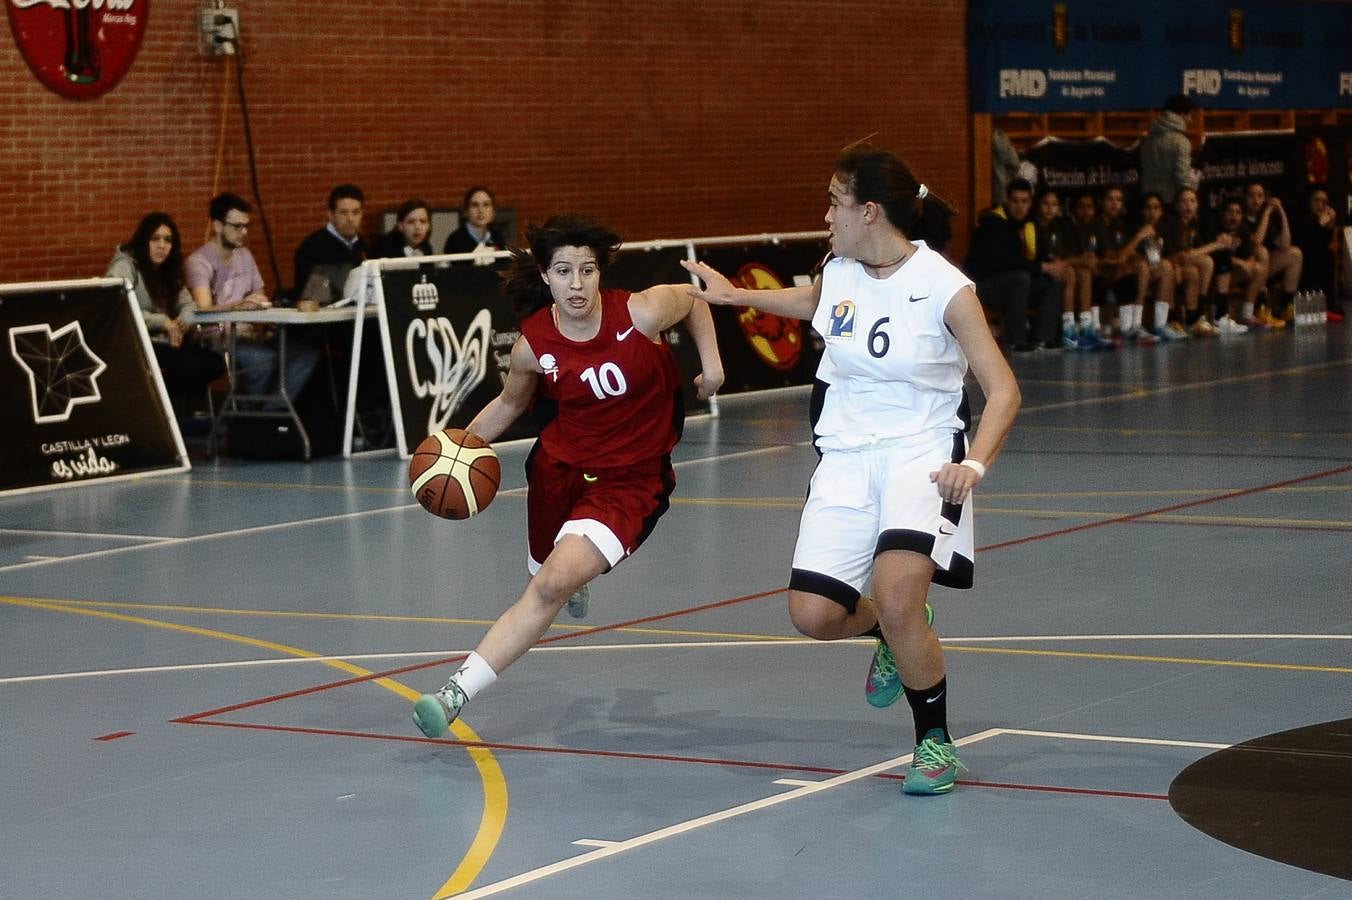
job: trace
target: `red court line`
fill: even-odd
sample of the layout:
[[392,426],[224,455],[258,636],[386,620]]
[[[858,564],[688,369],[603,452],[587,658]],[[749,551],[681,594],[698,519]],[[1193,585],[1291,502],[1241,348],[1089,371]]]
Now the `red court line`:
[[100,741],[110,741],[125,737],[134,735],[134,732],[126,731],[122,731],[103,735],[93,738],[93,740]]
[[[291,726],[214,721],[194,721],[182,723],[249,730],[398,742],[442,745],[461,748],[636,760],[741,768],[762,769],[785,772],[808,772],[830,776],[845,774],[848,770],[832,767],[633,752],[527,745],[482,741],[462,741],[410,736]],[[959,780],[959,784],[969,787],[1043,792],[1132,799],[1167,800],[1168,796],[1133,792],[982,781]],[[871,777],[904,782],[904,776],[887,773],[879,773]]]
[[[457,654],[396,668],[247,701],[170,720],[172,723],[193,724],[205,718],[337,688],[439,666],[465,659],[466,654]],[[786,586],[771,590],[654,615],[562,634],[539,641],[537,646],[559,642],[710,610],[771,596],[787,591]]]
[[[1236,498],[1345,473],[1352,472],[1352,464],[1277,482],[1228,492],[1210,497],[1028,536],[977,548],[977,552],[987,552],[1111,525],[1132,522],[1147,517]],[[464,659],[466,655],[458,654],[419,663],[247,701],[170,720],[175,723],[190,724],[205,718],[373,680],[439,666]],[[691,614],[767,597],[786,591],[787,586],[771,590],[655,615],[569,633],[541,640],[537,645],[553,643]]]
[[1152,516],[1241,497],[1336,475],[1352,472],[1352,464],[1269,484],[1224,493],[1219,495],[1108,519],[1087,523],[977,548],[978,553],[1016,546],[1036,541],[1111,525],[1129,522]]

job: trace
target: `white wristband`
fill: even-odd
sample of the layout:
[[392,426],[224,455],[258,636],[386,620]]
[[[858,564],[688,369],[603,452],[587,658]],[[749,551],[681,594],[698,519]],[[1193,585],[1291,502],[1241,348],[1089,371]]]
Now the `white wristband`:
[[969,468],[976,472],[983,480],[986,473],[986,467],[981,461],[969,458],[961,461],[959,464]]

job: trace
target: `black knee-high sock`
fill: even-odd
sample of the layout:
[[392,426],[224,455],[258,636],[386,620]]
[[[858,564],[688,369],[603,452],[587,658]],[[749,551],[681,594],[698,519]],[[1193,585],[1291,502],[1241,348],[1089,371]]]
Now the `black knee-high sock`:
[[915,723],[917,745],[931,729],[940,729],[943,734],[943,741],[948,743],[952,740],[947,728],[946,691],[946,677],[927,689],[913,689],[903,684],[904,693],[912,710]]

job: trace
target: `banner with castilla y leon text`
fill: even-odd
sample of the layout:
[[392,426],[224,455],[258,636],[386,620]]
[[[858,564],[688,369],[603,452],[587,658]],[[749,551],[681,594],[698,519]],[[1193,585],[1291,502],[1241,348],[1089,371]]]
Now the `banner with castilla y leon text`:
[[0,492],[34,490],[189,469],[187,456],[135,298],[120,279],[91,279],[78,281],[0,285],[0,425],[7,436],[0,448]]
[[1169,95],[1187,94],[1205,109],[1329,109],[1347,105],[1352,94],[1352,5],[1308,0],[1198,0],[1182,3],[1171,0],[1142,0],[1129,4],[1041,0],[969,0],[968,41],[973,112],[992,113],[1159,109]]

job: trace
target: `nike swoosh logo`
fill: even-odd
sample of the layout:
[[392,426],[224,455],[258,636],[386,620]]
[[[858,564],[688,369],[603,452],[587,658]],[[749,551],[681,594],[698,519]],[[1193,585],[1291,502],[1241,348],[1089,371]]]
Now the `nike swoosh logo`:
[[929,295],[925,295],[920,297],[912,296],[908,300],[913,303],[918,302],[922,300],[928,299]]
[[590,475],[584,473],[583,476],[585,482],[590,483],[594,483],[599,480],[599,476]]
[[934,703],[943,697],[946,691],[944,691],[934,697],[926,699],[926,703],[929,704]]
[[631,325],[629,328],[621,332],[616,332],[616,340],[621,341],[625,340],[628,335],[634,330],[635,326]]
[[941,525],[938,530],[941,535],[950,536],[954,535],[957,532],[954,530],[947,530]]

